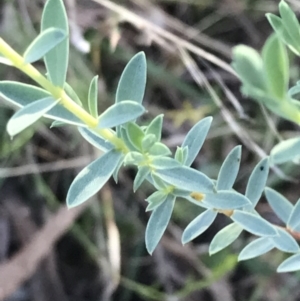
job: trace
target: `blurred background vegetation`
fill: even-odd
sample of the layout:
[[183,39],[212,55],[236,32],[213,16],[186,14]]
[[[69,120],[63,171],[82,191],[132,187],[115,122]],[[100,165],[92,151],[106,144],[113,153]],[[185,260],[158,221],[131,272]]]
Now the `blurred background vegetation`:
[[[177,201],[170,226],[152,257],[147,254],[144,243],[144,233],[149,214],[145,212],[146,204],[145,199],[152,191],[152,187],[145,185],[135,194],[132,190],[133,175],[135,171],[129,168],[121,171],[117,186],[112,180],[84,206],[70,210],[65,209],[65,197],[70,184],[78,172],[89,162],[101,154],[82,139],[76,129],[69,126],[51,129],[49,120],[40,121],[11,140],[5,130],[6,124],[14,109],[0,100],[0,300],[13,301],[72,301],[116,300],[120,301],[167,300],[239,301],[300,300],[299,273],[287,274],[275,274],[276,267],[288,255],[275,251],[250,261],[238,263],[236,259],[238,253],[251,237],[246,232],[231,246],[210,258],[207,254],[209,243],[215,234],[230,221],[221,215],[209,230],[183,248],[180,241],[183,229],[202,209],[183,201]],[[103,110],[113,103],[118,80],[125,65],[138,50],[146,52],[148,67],[148,80],[144,104],[148,111],[141,121],[146,122],[160,113],[165,114],[163,136],[164,142],[174,150],[182,142],[187,131],[202,117],[212,115],[214,119],[208,138],[193,166],[215,179],[225,155],[237,144],[243,144],[242,163],[235,189],[243,193],[250,173],[254,166],[281,139],[295,136],[299,128],[274,116],[255,103],[239,94],[239,82],[230,66],[232,46],[242,43],[260,49],[271,30],[264,13],[277,11],[278,0],[129,0],[118,1],[98,0],[65,0],[71,27],[71,50],[68,81],[82,99],[86,99],[89,83],[95,74],[99,74],[99,109]],[[0,2],[0,35],[21,54],[37,34],[44,0],[7,0]],[[268,184],[294,202],[299,198],[299,168],[291,165],[270,172]],[[29,79],[12,68],[0,65],[0,78],[31,83]],[[280,223],[262,198],[258,206],[259,213],[274,223]],[[291,55],[291,84],[300,78],[298,61]],[[289,0],[292,7],[300,13],[299,0]],[[36,67],[43,71],[45,66],[37,62]]]

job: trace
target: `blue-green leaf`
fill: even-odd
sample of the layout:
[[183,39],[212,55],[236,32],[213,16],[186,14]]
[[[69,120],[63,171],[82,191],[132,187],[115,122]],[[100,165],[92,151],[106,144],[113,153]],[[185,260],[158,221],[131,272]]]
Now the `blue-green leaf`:
[[280,164],[297,159],[300,157],[300,138],[296,137],[298,138],[293,138],[283,141],[279,143],[272,149],[270,155],[272,164]]
[[94,132],[87,128],[78,127],[78,129],[80,133],[83,137],[86,140],[91,144],[104,152],[106,152],[114,148],[114,146],[109,142],[105,140]]
[[143,131],[137,124],[130,122],[126,125],[126,127],[127,135],[131,143],[136,149],[141,150],[142,150],[142,141],[145,135]]
[[163,121],[163,114],[156,116],[151,122],[148,126],[145,133],[146,135],[151,134],[155,135],[156,139],[156,142],[161,140],[162,125]]
[[92,80],[90,84],[88,96],[88,104],[89,110],[92,116],[96,118],[98,118],[98,76],[95,76]]
[[24,54],[24,59],[25,63],[31,63],[36,61],[42,58],[47,53],[52,49],[58,45],[60,43],[67,37],[66,32],[60,29],[51,27],[47,29],[39,34],[36,39],[32,42],[26,50]]
[[82,106],[82,103],[79,97],[72,87],[66,82],[65,81],[64,87],[66,94],[74,101],[81,106]]
[[186,166],[190,166],[195,159],[199,152],[205,140],[210,127],[212,121],[212,117],[206,117],[193,126],[191,130],[189,131],[182,144],[182,148],[186,147],[187,145],[188,149],[188,155],[185,164]]
[[268,158],[264,158],[258,163],[252,172],[248,181],[247,187],[246,188],[246,192],[245,196],[250,200],[252,204],[251,205],[246,207],[245,210],[249,209],[249,210],[255,207],[261,196],[264,190],[266,183],[269,171],[269,162]]
[[240,225],[247,231],[255,235],[260,236],[276,236],[277,232],[275,228],[268,222],[262,218],[258,215],[251,213],[238,210],[235,210],[232,216],[231,217],[232,220]]
[[47,97],[36,101],[24,107],[15,113],[7,123],[7,131],[11,137],[12,137],[19,133],[39,119],[47,112],[52,108],[59,102],[52,97]]
[[155,156],[167,156],[172,154],[170,150],[167,146],[162,143],[158,142],[157,142],[150,148],[149,153],[150,155]]
[[277,228],[278,235],[275,237],[274,238],[270,238],[273,242],[275,247],[280,250],[284,252],[292,253],[296,253],[300,251],[299,247],[295,239],[285,230],[278,227]]
[[231,189],[236,179],[239,170],[241,158],[241,146],[236,146],[228,155],[224,161],[222,165],[218,176],[217,183],[216,188],[217,186],[217,190],[227,190]]
[[179,162],[172,158],[168,157],[158,156],[159,157],[154,157],[151,162],[151,166],[158,170],[159,169],[168,169],[181,166]]
[[231,223],[218,232],[214,237],[210,244],[209,249],[209,254],[212,255],[222,250],[228,246],[236,240],[243,230],[243,228],[239,225],[235,223]]
[[[19,107],[23,107],[37,100],[48,97],[52,97],[52,95],[46,91],[40,88],[30,85],[9,81],[0,81],[0,95],[8,101]],[[85,126],[85,124],[78,118],[61,105],[59,104],[52,109],[44,116],[46,117],[68,123],[81,126]]]
[[293,205],[284,197],[279,193],[276,191],[272,189],[267,187],[266,189],[265,187],[265,195],[269,204],[278,217],[285,223],[288,223],[288,220],[291,214],[293,209]]
[[67,196],[67,204],[69,208],[77,206],[85,202],[92,196],[98,192],[108,180],[111,176],[118,165],[123,156],[121,152],[115,150],[111,150],[84,168],[76,177],[72,183],[69,189]]
[[250,243],[243,249],[239,255],[238,259],[239,261],[251,259],[257,257],[266,253],[273,249],[274,247],[273,241],[266,237],[262,237],[255,240]]
[[289,64],[286,47],[282,43],[275,33],[268,38],[268,39],[263,48],[262,55],[264,63],[264,68],[266,76],[267,83],[269,91],[275,97],[280,100],[285,99],[287,93],[289,77]]
[[157,140],[156,136],[153,134],[148,134],[146,135],[142,138],[141,145],[143,152],[149,152],[149,151],[156,142]]
[[169,222],[174,206],[175,200],[175,196],[169,194],[165,201],[158,207],[153,211],[147,225],[146,232],[146,236],[145,238],[147,251],[152,254],[157,245],[165,231]]
[[243,195],[237,192],[233,191],[219,191],[215,193],[207,193],[202,203],[208,206],[219,209],[235,209],[244,207],[246,205],[250,204],[249,200]]
[[206,193],[214,191],[214,185],[212,181],[204,174],[198,171],[185,166],[180,166],[182,167],[177,167],[169,169],[159,170],[155,172],[158,176],[168,183],[172,185],[176,186],[185,190]]
[[146,211],[151,211],[155,209],[161,205],[166,199],[168,196],[169,195],[162,191],[156,191],[145,200],[149,203],[149,204],[146,209]]
[[100,128],[110,128],[118,126],[133,120],[142,115],[145,111],[144,107],[136,102],[127,100],[128,101],[123,101],[115,104],[110,107],[104,112],[99,116],[99,122],[97,127]]
[[277,269],[277,272],[280,273],[288,272],[292,272],[300,270],[300,255],[299,253],[290,257],[281,263]]
[[295,231],[300,231],[300,198],[295,205],[288,220],[287,226],[291,229]]
[[207,210],[202,213],[191,222],[186,228],[183,233],[182,238],[182,243],[185,244],[200,235],[212,224],[215,219],[218,213],[214,210],[210,209],[208,210]]
[[[66,75],[67,71],[69,54],[69,42],[67,38],[58,45],[46,54],[45,58],[45,62],[49,77],[52,83],[56,86],[63,87],[66,79]],[[64,6],[63,1],[61,0],[48,0],[44,7],[41,24],[41,30],[42,32],[49,28],[53,27],[64,31],[68,35],[69,31],[68,24],[68,20]]]
[[116,103],[126,100],[131,100],[141,104],[143,100],[146,82],[146,72],[147,70],[145,54],[142,51],[133,57],[128,63],[125,68],[121,76],[118,86],[116,94]]
[[150,173],[151,170],[150,169],[148,166],[140,166],[134,180],[133,187],[133,191],[136,192],[136,191],[141,185]]

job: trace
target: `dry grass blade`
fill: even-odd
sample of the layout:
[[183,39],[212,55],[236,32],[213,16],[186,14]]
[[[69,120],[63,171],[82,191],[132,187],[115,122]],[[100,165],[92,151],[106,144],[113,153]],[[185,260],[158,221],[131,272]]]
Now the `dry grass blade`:
[[172,43],[177,46],[190,51],[195,54],[227,71],[228,72],[236,75],[236,74],[232,67],[226,62],[220,59],[214,55],[187,41],[154,24],[151,22],[146,20],[134,13],[119,5],[107,0],[91,0],[97,3],[116,13],[121,16],[123,20],[129,22],[137,28],[146,32],[153,36],[157,35],[157,36],[166,40],[167,41]]

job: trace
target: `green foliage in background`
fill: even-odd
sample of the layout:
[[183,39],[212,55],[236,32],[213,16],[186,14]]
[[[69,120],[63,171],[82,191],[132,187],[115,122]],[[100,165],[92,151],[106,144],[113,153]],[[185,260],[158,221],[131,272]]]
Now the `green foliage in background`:
[[[7,125],[7,131],[12,138],[43,116],[53,120],[52,127],[67,124],[76,126],[83,138],[103,152],[101,156],[84,168],[74,180],[69,189],[66,202],[70,208],[82,204],[99,191],[112,175],[117,182],[119,169],[123,166],[131,165],[137,169],[132,190],[136,191],[145,181],[152,184],[156,191],[146,198],[148,204],[147,209],[151,214],[146,230],[146,249],[152,254],[168,226],[176,200],[180,198],[202,208],[203,212],[188,224],[182,235],[182,244],[187,243],[203,233],[214,221],[218,214],[224,214],[230,218],[232,222],[217,233],[210,244],[209,253],[214,254],[222,250],[236,240],[244,229],[257,237],[240,252],[238,259],[245,260],[259,256],[275,248],[281,251],[294,254],[278,267],[279,272],[300,270],[300,249],[294,237],[300,230],[300,199],[294,206],[281,195],[272,189],[265,187],[270,165],[281,164],[290,161],[298,162],[300,155],[300,138],[295,138],[280,142],[271,152],[270,157],[264,158],[258,163],[250,175],[244,195],[232,189],[240,168],[242,148],[238,145],[228,154],[221,167],[217,179],[212,179],[202,172],[191,167],[205,140],[212,122],[212,117],[207,117],[197,122],[187,134],[181,146],[177,147],[175,154],[161,141],[163,115],[156,116],[148,125],[141,125],[137,119],[146,111],[142,104],[146,83],[146,59],[144,53],[138,53],[128,63],[121,76],[116,93],[115,103],[103,112],[98,112],[98,84],[97,76],[92,79],[87,97],[88,111],[84,109],[80,99],[66,81],[69,54],[68,21],[62,0],[48,0],[44,8],[41,25],[41,33],[28,47],[22,56],[13,50],[4,40],[0,39],[1,62],[18,68],[39,84],[40,88],[31,85],[9,81],[0,81],[0,96],[20,108],[11,118]],[[265,106],[276,114],[296,124],[300,124],[300,108],[298,100],[293,97],[300,92],[300,83],[289,90],[289,64],[287,47],[293,51],[296,55],[300,55],[300,26],[293,12],[283,0],[279,6],[281,18],[271,14],[266,15],[275,32],[266,42],[261,54],[248,46],[237,46],[233,53],[233,65],[242,82],[242,92]],[[282,227],[271,224],[260,216],[255,208],[264,192],[271,207],[286,226]],[[47,72],[45,76],[30,64],[41,59],[44,60]]]

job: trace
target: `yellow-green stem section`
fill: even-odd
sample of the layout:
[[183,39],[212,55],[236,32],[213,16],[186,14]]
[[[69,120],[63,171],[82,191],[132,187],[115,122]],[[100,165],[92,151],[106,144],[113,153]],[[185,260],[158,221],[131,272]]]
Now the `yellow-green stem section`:
[[5,57],[10,60],[13,65],[31,78],[46,90],[52,94],[55,99],[60,99],[60,103],[68,110],[71,112],[81,120],[87,125],[107,140],[125,153],[127,153],[128,149],[122,140],[117,137],[113,132],[108,129],[97,129],[98,120],[91,115],[87,112],[69,97],[61,87],[55,86],[34,67],[31,64],[25,63],[24,58],[20,55],[13,49],[0,37],[0,53]]

